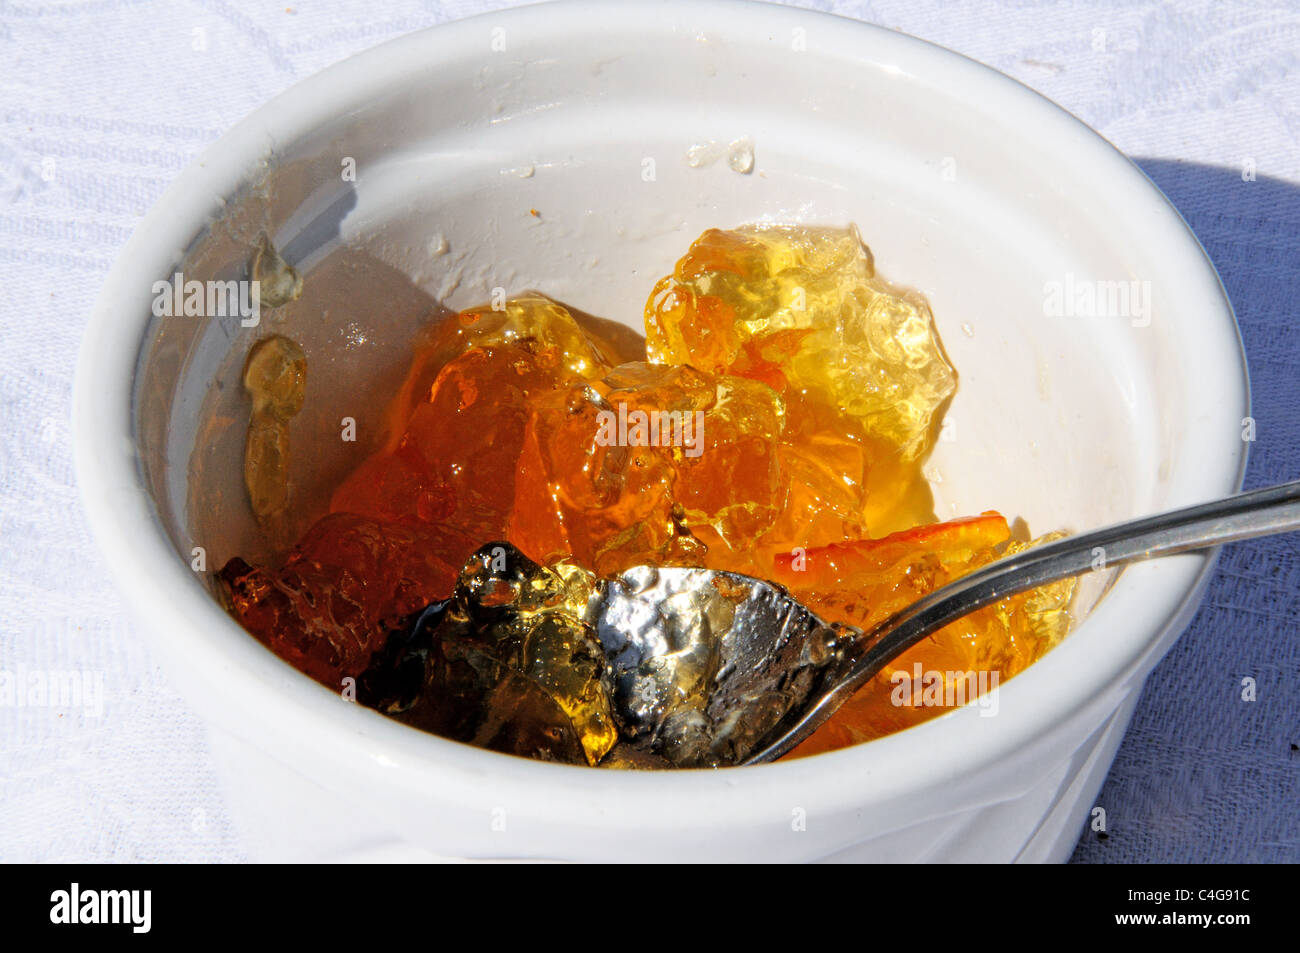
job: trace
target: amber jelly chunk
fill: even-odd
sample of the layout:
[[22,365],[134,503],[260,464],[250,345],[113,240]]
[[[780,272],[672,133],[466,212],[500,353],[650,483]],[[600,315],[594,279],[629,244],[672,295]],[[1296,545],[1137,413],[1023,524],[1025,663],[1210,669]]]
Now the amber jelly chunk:
[[289,421],[301,410],[305,397],[307,362],[302,349],[293,341],[281,335],[272,335],[257,342],[250,350],[244,368],[243,383],[253,403],[245,450],[245,481],[253,511],[260,518],[272,517],[288,507]]

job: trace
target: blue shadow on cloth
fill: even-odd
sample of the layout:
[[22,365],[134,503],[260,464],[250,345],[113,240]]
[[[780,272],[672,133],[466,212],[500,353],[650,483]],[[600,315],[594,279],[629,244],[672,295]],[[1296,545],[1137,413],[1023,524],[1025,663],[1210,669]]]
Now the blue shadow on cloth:
[[[1086,828],[1072,857],[1074,862],[1297,862],[1300,850],[1300,533],[1226,546],[1201,607],[1188,630],[1149,678],[1128,732],[1097,802],[1105,811],[1106,833]],[[1246,182],[1240,170],[1155,159],[1136,162],[1181,212],[1214,262],[1236,312],[1250,369],[1256,438],[1250,449],[1246,489],[1300,479],[1300,186],[1262,176]],[[1244,679],[1254,679],[1256,701],[1244,701]]]

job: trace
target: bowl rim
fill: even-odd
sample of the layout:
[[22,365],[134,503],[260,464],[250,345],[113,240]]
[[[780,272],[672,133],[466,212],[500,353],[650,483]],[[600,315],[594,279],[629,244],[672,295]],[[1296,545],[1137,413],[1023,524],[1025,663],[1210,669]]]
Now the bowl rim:
[[[353,704],[293,669],[245,633],[194,578],[157,521],[134,451],[134,385],[149,320],[147,308],[124,309],[168,269],[193,236],[219,212],[218,197],[232,194],[276,142],[292,141],[342,111],[436,63],[451,62],[489,21],[547,40],[570,34],[589,39],[616,29],[664,39],[685,22],[693,30],[754,36],[811,24],[824,25],[818,41],[848,65],[894,62],[925,83],[995,100],[1060,148],[1074,150],[1094,163],[1093,179],[1123,198],[1173,274],[1196,286],[1204,303],[1205,347],[1220,356],[1207,382],[1238,418],[1249,415],[1249,386],[1239,330],[1215,268],[1185,221],[1140,169],[1091,128],[1037,92],[990,67],[926,41],[866,23],[810,10],[736,0],[667,3],[636,0],[615,5],[568,0],[510,8],[430,27],[374,46],[297,83],[233,127],[182,173],[140,222],[110,271],[85,332],[74,383],[72,443],[80,493],[96,541],[126,601],[191,676],[235,694],[240,718],[261,726],[262,744],[293,742],[296,758],[324,759],[388,784],[450,800],[493,792],[533,792],[519,808],[569,826],[615,830],[625,827],[733,828],[772,821],[772,810],[839,811],[911,796],[1019,751],[1052,727],[1150,670],[1153,647],[1195,599],[1213,567],[1214,554],[1177,557],[1130,568],[1064,643],[1000,689],[1002,704],[1033,715],[985,719],[970,705],[868,744],[788,762],[722,771],[604,772],[501,755],[420,732]],[[1178,506],[1233,492],[1242,484],[1247,448],[1243,441],[1234,454],[1186,446],[1169,491]]]

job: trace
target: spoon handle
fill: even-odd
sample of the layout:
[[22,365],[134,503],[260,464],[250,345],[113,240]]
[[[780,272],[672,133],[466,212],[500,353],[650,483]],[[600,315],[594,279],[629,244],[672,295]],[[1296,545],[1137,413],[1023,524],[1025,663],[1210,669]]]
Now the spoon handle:
[[767,762],[785,754],[825,722],[849,698],[890,661],[948,623],[1004,598],[1060,579],[1148,559],[1209,548],[1234,541],[1300,530],[1300,480],[1122,523],[1032,548],[998,561],[941,588],[876,625],[862,637],[871,647],[846,669],[836,687],[785,732],[745,763]]

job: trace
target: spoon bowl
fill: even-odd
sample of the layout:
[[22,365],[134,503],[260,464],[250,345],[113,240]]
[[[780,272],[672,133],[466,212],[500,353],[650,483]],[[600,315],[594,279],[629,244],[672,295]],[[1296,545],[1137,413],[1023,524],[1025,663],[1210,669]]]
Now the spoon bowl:
[[[472,710],[431,722],[434,731],[514,753],[555,758],[556,751],[614,767],[722,767],[774,761],[804,742],[887,664],[947,624],[1001,599],[1066,577],[1239,540],[1300,529],[1300,480],[1128,522],[1018,552],[959,579],[865,630],[818,617],[781,586],[742,574],[698,568],[636,566],[605,580],[569,564],[542,568],[506,542],[488,543],[471,557],[451,598],[427,607],[394,636],[362,681],[361,701],[391,713],[459,705]],[[593,753],[588,738],[567,735],[593,720],[600,726],[616,723],[618,735]],[[469,681],[444,675],[468,651],[492,662],[474,664]],[[521,693],[540,684],[559,707],[521,703]],[[536,646],[558,627],[566,633],[561,653],[540,653]],[[602,653],[605,663],[577,682],[566,665],[588,665]],[[558,733],[559,749],[540,742],[547,732]],[[573,725],[545,724],[562,710]],[[586,635],[590,651],[571,651]]]

